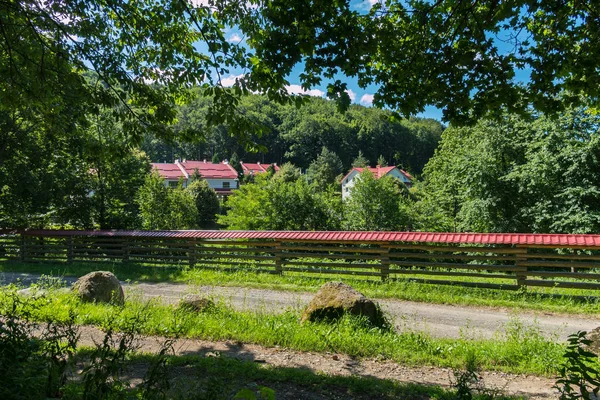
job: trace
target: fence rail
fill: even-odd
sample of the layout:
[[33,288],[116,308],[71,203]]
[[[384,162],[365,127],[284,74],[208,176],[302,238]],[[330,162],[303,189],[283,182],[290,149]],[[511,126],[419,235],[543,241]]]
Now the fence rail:
[[130,263],[224,270],[244,270],[291,275],[351,276],[364,278],[375,277],[382,280],[406,279],[439,284],[455,284],[488,288],[517,289],[529,286],[600,289],[600,235],[528,235],[464,234],[462,238],[453,234],[428,234],[371,232],[369,236],[362,232],[308,232],[261,232],[196,231],[145,232],[141,231],[47,231],[0,231],[0,259],[28,262],[65,262]]

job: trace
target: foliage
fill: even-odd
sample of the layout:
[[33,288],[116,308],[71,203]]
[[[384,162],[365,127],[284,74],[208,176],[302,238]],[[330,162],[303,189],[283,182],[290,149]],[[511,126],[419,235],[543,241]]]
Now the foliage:
[[339,218],[335,213],[335,202],[332,198],[336,194],[319,194],[314,191],[304,178],[299,175],[296,168],[290,165],[284,165],[270,180],[268,174],[257,174],[255,182],[243,185],[230,196],[227,202],[227,214],[218,217],[218,222],[226,226],[230,229],[253,230],[318,230],[335,229],[339,224]]
[[277,181],[290,183],[296,181],[301,178],[301,174],[299,168],[288,162],[280,166],[277,172],[273,169],[267,171],[267,176],[270,177],[277,182]]
[[[382,154],[391,164],[401,165],[412,172],[420,173],[427,160],[432,156],[444,128],[439,122],[431,119],[412,118],[405,120],[392,119],[392,112],[353,104],[345,114],[337,113],[334,102],[319,98],[309,98],[300,109],[270,101],[264,96],[250,95],[241,99],[239,106],[247,116],[269,128],[260,135],[250,135],[251,140],[256,144],[257,153],[250,151],[231,135],[230,127],[225,124],[212,127],[207,126],[204,118],[211,103],[208,99],[199,97],[180,107],[178,121],[174,127],[178,137],[173,141],[158,140],[152,133],[145,135],[142,148],[154,162],[171,161],[175,159],[211,159],[214,153],[229,154],[236,153],[243,162],[275,162],[282,164],[288,161],[303,169],[307,169],[325,147],[336,154],[342,162],[343,171],[350,169],[354,158],[361,149],[369,160],[375,160]],[[198,89],[191,89],[195,94]]]
[[198,227],[205,227],[212,226],[216,219],[216,214],[218,214],[220,210],[220,202],[214,189],[210,188],[206,180],[200,177],[192,180],[185,190],[186,191],[191,194],[196,206],[198,218],[195,225]]
[[388,165],[388,164],[384,156],[382,155],[381,154],[377,160],[377,165],[379,165],[381,167],[387,167]]
[[352,167],[364,168],[369,167],[369,161],[364,155],[362,151],[363,150],[359,150],[357,157],[353,160],[352,165]]
[[336,182],[336,177],[342,172],[343,168],[341,160],[335,153],[330,151],[325,147],[323,147],[321,152],[315,160],[310,165],[307,171],[307,178],[313,187],[317,190],[324,190],[330,185],[339,185],[339,182]]
[[567,348],[564,355],[564,359],[559,371],[559,379],[557,379],[555,387],[559,390],[561,400],[581,399],[588,400],[597,398],[600,391],[600,373],[598,369],[600,365],[599,360],[597,355],[585,348],[591,344],[590,340],[586,339],[587,332],[581,331],[569,336]]
[[418,228],[424,230],[511,232],[592,233],[600,230],[600,216],[595,206],[600,198],[600,181],[594,172],[600,163],[599,117],[587,109],[571,109],[556,120],[542,115],[532,120],[506,115],[502,122],[485,120],[470,128],[451,128],[444,132],[441,146],[424,170],[424,184],[418,187],[419,209],[421,224]]
[[356,182],[344,204],[344,227],[349,230],[401,230],[409,223],[408,216],[402,205],[405,200],[405,196],[399,185],[403,185],[390,176],[385,176],[377,179],[367,168],[356,178]]
[[[233,340],[271,346],[278,346],[301,351],[329,351],[356,357],[374,357],[381,355],[393,361],[415,365],[436,365],[448,367],[463,366],[468,353],[475,353],[483,368],[521,373],[553,374],[564,347],[546,338],[536,328],[512,331],[499,335],[493,339],[444,339],[434,338],[425,333],[409,331],[401,332],[373,328],[365,325],[361,318],[346,316],[334,324],[322,323],[298,323],[298,311],[291,309],[278,314],[266,314],[260,311],[238,311],[220,303],[208,313],[173,312],[173,307],[155,302],[126,302],[124,309],[117,309],[110,306],[72,301],[72,293],[54,296],[37,308],[34,318],[38,319],[53,318],[59,320],[66,317],[71,309],[75,310],[78,324],[105,326],[109,316],[112,328],[125,330],[137,314],[145,316],[135,328],[147,335],[171,335],[180,334],[186,337],[215,340]],[[0,292],[0,306],[6,300]]]
[[237,230],[260,230],[270,226],[269,215],[267,211],[269,206],[267,190],[268,184],[268,179],[267,174],[257,174],[254,183],[244,184],[229,197],[226,204],[227,210],[225,215],[219,215],[217,218],[218,223],[226,226],[230,229]]
[[[328,96],[337,100],[341,109],[350,104],[345,82],[336,79],[341,75],[356,77],[361,87],[377,83],[378,89],[374,96],[374,105],[390,107],[406,116],[423,111],[428,104],[444,109],[444,117],[454,123],[473,122],[486,115],[501,116],[502,110],[523,114],[532,108],[544,111],[559,111],[569,106],[590,100],[597,109],[599,103],[598,93],[600,80],[595,69],[597,55],[600,51],[600,30],[595,22],[599,8],[586,3],[531,2],[523,0],[504,2],[489,0],[472,3],[449,0],[430,2],[418,0],[375,2],[370,9],[358,8],[351,2],[269,2],[241,18],[240,26],[257,57],[252,71],[268,71],[279,78],[287,76],[301,64],[300,85],[307,89],[326,83]],[[567,97],[557,98],[558,93],[569,92]],[[522,70],[531,71],[527,77]]]
[[137,199],[140,209],[140,214],[143,229],[151,230],[188,229],[197,225],[198,219],[198,210],[192,193],[183,188],[180,183],[176,188],[166,188],[164,179],[155,171],[147,175],[145,182],[138,192]]

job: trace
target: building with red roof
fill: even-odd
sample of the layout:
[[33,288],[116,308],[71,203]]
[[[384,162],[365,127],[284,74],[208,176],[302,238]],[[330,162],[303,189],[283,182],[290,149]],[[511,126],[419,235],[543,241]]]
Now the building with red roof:
[[272,165],[275,171],[276,171],[280,170],[276,163],[270,164],[261,164],[260,162],[254,163],[246,163],[240,162],[243,172],[244,175],[254,175],[258,173],[262,173],[267,172],[267,169]]
[[237,171],[230,165],[224,162],[216,164],[211,162],[203,161],[192,161],[182,160],[184,161],[175,160],[175,163],[152,163],[152,167],[165,179],[167,185],[171,187],[176,187],[181,179],[185,188],[190,181],[190,178],[197,172],[206,180],[209,186],[215,190],[218,194],[227,195],[231,194],[233,189],[237,189],[239,187]]
[[355,184],[356,180],[365,169],[368,169],[377,180],[384,176],[390,176],[399,180],[408,187],[411,188],[413,177],[407,172],[395,166],[382,167],[378,165],[379,166],[363,168],[355,167],[351,170],[343,177],[341,182],[342,186],[342,198],[345,199],[350,196],[352,188]]

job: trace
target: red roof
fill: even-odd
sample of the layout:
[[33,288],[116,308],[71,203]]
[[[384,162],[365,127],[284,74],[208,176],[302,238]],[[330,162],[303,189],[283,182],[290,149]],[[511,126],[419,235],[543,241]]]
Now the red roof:
[[522,245],[567,247],[578,246],[592,248],[600,248],[600,235],[582,234],[532,234],[510,233],[444,233],[422,232],[392,232],[324,231],[228,231],[224,230],[200,231],[100,231],[36,230],[22,231],[0,230],[0,234],[24,233],[28,235],[65,236],[139,237],[175,238],[220,239],[264,239],[298,241],[306,240],[315,241],[384,242],[448,243],[503,245]]
[[[374,176],[377,179],[381,178],[389,173],[398,167],[394,166],[382,167],[378,166],[376,167],[370,167],[366,168],[356,167],[352,168],[342,179],[342,181],[346,179],[352,172],[356,170],[360,174],[367,168]],[[400,172],[404,175],[409,179],[413,179],[413,177],[409,174],[403,170],[398,168]]]
[[266,172],[268,168],[272,165],[276,171],[280,170],[276,163],[271,164],[251,163],[247,163],[239,162],[242,167],[243,171],[245,175],[249,174],[253,174]]
[[176,164],[172,163],[152,163],[152,167],[159,172],[162,177],[168,180],[183,178],[188,178],[184,174],[182,170]]
[[222,163],[214,164],[210,162],[198,161],[184,161],[177,163],[185,170],[188,175],[193,175],[196,169],[197,169],[204,179],[238,179],[238,173],[231,165]]

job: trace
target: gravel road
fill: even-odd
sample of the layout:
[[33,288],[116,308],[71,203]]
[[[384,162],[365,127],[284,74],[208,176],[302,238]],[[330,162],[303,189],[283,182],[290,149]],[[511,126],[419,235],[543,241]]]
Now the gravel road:
[[[490,338],[504,330],[508,325],[517,321],[525,326],[536,326],[545,336],[562,341],[570,334],[582,330],[590,331],[600,325],[598,318],[576,315],[569,315],[519,310],[505,310],[493,308],[458,306],[422,303],[385,299],[378,299],[379,304],[395,322],[397,329],[402,330],[424,331],[436,337],[458,338],[462,336],[470,338]],[[170,283],[146,283],[128,284],[123,282],[126,295],[147,299],[159,297],[164,303],[175,303],[186,294],[205,294],[241,310],[251,310],[275,313],[291,308],[299,310],[309,302],[313,294],[307,293],[234,287],[204,286]],[[0,276],[0,282],[9,283],[19,280],[26,286],[38,280],[39,275],[20,273],[5,273]],[[67,282],[73,283],[76,278],[66,277]]]

